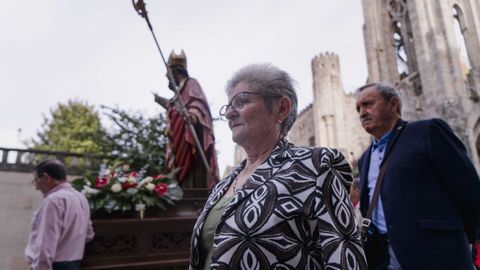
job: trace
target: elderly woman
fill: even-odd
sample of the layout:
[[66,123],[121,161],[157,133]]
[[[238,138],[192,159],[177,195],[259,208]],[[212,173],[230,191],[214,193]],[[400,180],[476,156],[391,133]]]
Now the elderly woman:
[[354,214],[346,188],[352,181],[351,170],[344,158],[337,150],[327,148],[295,147],[284,138],[295,121],[297,110],[297,98],[290,76],[285,72],[267,64],[247,66],[238,71],[228,83],[226,90],[230,102],[221,108],[220,115],[228,120],[233,140],[245,150],[247,157],[233,172],[215,186],[204,208],[195,225],[192,237],[191,269],[366,269],[364,254],[355,224]]

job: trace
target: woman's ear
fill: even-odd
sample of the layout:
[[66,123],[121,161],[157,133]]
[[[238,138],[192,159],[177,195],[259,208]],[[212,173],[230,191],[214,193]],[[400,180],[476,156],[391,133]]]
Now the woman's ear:
[[277,119],[279,123],[282,123],[288,116],[291,110],[291,101],[289,97],[283,96],[280,100],[280,102]]

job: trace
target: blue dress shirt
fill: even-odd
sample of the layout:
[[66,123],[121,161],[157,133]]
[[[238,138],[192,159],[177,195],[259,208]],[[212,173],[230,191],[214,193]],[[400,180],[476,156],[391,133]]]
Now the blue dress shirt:
[[[369,202],[371,203],[381,165],[389,138],[391,137],[392,131],[391,131],[386,134],[379,140],[374,139],[372,143],[370,161],[368,173]],[[382,203],[381,199],[381,195],[379,195],[378,203],[374,210],[372,214],[372,221],[377,228],[378,228],[379,232],[383,234],[387,233],[387,229],[385,217]]]

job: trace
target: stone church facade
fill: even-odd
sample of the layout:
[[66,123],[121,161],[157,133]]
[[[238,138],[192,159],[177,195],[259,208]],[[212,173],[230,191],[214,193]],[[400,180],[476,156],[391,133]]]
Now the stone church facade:
[[[395,85],[403,101],[402,118],[408,121],[436,117],[446,120],[464,143],[476,167],[480,172],[480,4],[480,0],[426,0],[422,1],[404,0],[362,0],[365,23],[363,28],[368,68],[368,82],[384,81]],[[339,148],[350,162],[354,163],[370,143],[370,137],[361,128],[355,108],[355,99],[352,94],[346,94],[342,86],[338,56],[332,53],[324,53],[313,58],[312,65],[314,99],[312,103],[300,112],[296,122],[287,138],[297,145],[325,146]],[[237,146],[235,159],[236,165],[244,156]]]
[[426,0],[422,1],[404,0],[363,0],[363,11],[366,22],[363,27],[369,75],[368,82],[385,81],[393,83],[399,90],[403,103],[403,119],[410,120],[438,117],[446,120],[465,144],[473,161],[479,171],[480,138],[480,0]]

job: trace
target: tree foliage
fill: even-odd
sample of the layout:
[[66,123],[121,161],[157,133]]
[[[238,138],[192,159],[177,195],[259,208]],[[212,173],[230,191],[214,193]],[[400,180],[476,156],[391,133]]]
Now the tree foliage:
[[104,112],[114,124],[107,134],[107,144],[112,156],[128,165],[134,170],[139,170],[147,165],[147,175],[155,175],[161,173],[166,173],[165,158],[167,139],[165,134],[166,122],[163,115],[159,114],[153,117],[146,118],[139,113],[128,113],[124,110],[111,108],[103,106]]
[[[50,111],[50,116],[44,116],[44,122],[41,129],[37,134],[38,138],[31,140],[31,147],[38,150],[45,150],[84,153],[97,154],[108,157],[110,165],[120,162],[129,166],[131,170],[139,171],[143,168],[149,176],[168,172],[165,165],[165,156],[167,140],[165,134],[166,122],[162,114],[148,118],[139,113],[130,113],[121,109],[102,106],[102,112],[112,124],[107,130],[102,126],[98,112],[91,106],[86,103],[74,100],[64,104],[60,103]],[[99,164],[93,164],[91,170],[96,171]]]
[[37,133],[38,139],[32,139],[31,144],[32,148],[39,150],[64,151],[82,153],[105,154],[106,138],[106,132],[101,123],[99,115],[93,106],[89,105],[85,102],[74,100],[69,100],[66,104],[58,103],[55,107],[51,109],[48,116],[44,115],[44,121],[42,125],[41,130]]

